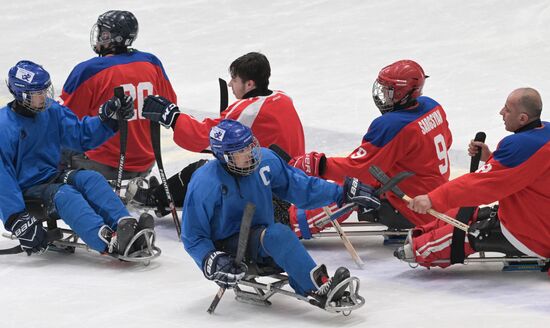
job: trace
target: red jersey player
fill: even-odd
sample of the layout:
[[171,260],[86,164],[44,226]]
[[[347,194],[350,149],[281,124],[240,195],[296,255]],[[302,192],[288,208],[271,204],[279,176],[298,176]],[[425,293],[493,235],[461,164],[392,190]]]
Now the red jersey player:
[[[421,96],[426,76],[421,66],[412,60],[400,60],[382,69],[373,85],[373,98],[382,115],[373,121],[359,146],[348,157],[339,157],[325,158],[325,154],[314,152],[296,157],[290,163],[309,174],[342,183],[346,176],[356,176],[362,181],[375,187],[379,183],[370,175],[368,170],[371,165],[377,165],[391,176],[405,170],[416,174],[400,183],[400,187],[407,195],[417,195],[427,192],[448,181],[450,170],[448,150],[452,142],[452,137],[444,109],[434,100],[425,96]],[[402,229],[429,222],[433,220],[429,215],[413,213],[403,201],[391,193],[386,193],[380,209],[361,215],[359,218],[382,223],[392,229]],[[310,229],[315,229],[312,222],[308,222]],[[304,226],[298,222],[295,227]]]
[[[78,64],[70,74],[63,87],[61,98],[64,105],[72,109],[79,118],[86,116],[96,116],[100,105],[112,97],[114,87],[122,86],[126,94],[133,97],[136,114],[128,123],[128,136],[124,178],[148,175],[155,161],[150,139],[149,121],[140,116],[145,96],[152,94],[159,94],[176,103],[176,96],[160,60],[152,54],[129,48],[138,36],[138,22],[134,15],[127,11],[112,10],[104,13],[98,17],[97,23],[93,26],[90,41],[93,49],[99,56]],[[100,172],[108,179],[116,179],[120,152],[119,134],[117,134],[101,146],[82,155],[68,154],[70,167],[92,169]]]
[[[266,147],[276,144],[293,156],[305,153],[305,139],[302,125],[292,100],[286,93],[269,89],[269,79],[271,72],[270,64],[265,55],[255,52],[251,52],[240,57],[232,62],[229,68],[231,79],[228,84],[238,100],[226,108],[218,118],[207,118],[201,121],[188,114],[180,112],[178,107],[169,100],[159,96],[147,96],[143,110],[144,116],[159,123],[167,128],[173,128],[175,142],[183,148],[191,151],[198,152],[209,148],[209,134],[212,127],[217,125],[222,119],[231,119],[236,120],[251,128],[261,146]],[[177,206],[182,206],[189,180],[193,172],[207,161],[203,160],[191,164],[180,172],[168,180],[168,185]],[[162,214],[168,205],[162,185],[147,191],[140,197],[137,193],[135,200],[141,201],[147,205],[157,207]]]
[[[425,213],[431,207],[440,212],[458,207],[492,203],[499,200],[498,211],[484,220],[479,219],[470,225],[470,231],[477,231],[482,238],[475,238],[469,234],[464,244],[464,252],[466,256],[478,251],[498,251],[510,255],[526,255],[544,258],[550,258],[550,223],[547,218],[549,208],[550,188],[550,123],[541,121],[542,101],[538,92],[531,88],[519,88],[510,94],[500,112],[503,118],[506,130],[515,133],[501,140],[496,150],[491,154],[487,147],[478,142],[470,144],[469,154],[474,155],[474,146],[482,146],[482,159],[487,162],[474,173],[466,174],[439,187],[425,195],[416,196],[408,206],[417,213]],[[425,266],[438,265],[444,267],[450,265],[450,249],[453,227],[438,221],[426,226],[415,228],[405,246],[396,251],[396,256],[404,260],[413,261]]]

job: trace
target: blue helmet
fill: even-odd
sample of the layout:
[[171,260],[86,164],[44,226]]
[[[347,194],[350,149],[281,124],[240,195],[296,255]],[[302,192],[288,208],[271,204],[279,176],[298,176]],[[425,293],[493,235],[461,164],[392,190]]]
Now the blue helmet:
[[17,102],[33,112],[41,112],[47,109],[53,103],[53,86],[52,86],[49,73],[41,66],[31,61],[22,60],[9,70],[7,83],[10,91]]
[[230,172],[240,176],[246,176],[251,174],[258,166],[261,160],[261,153],[259,145],[250,128],[237,121],[226,119],[221,121],[218,125],[212,128],[210,132],[210,147],[214,155]]

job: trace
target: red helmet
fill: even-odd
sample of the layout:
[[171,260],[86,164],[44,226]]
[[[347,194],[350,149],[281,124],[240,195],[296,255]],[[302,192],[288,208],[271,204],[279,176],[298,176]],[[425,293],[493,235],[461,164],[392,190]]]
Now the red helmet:
[[421,96],[425,80],[428,76],[426,76],[421,66],[417,63],[411,60],[400,60],[382,69],[373,85],[373,98],[376,105],[383,114],[398,108],[406,108],[413,104],[416,99]]

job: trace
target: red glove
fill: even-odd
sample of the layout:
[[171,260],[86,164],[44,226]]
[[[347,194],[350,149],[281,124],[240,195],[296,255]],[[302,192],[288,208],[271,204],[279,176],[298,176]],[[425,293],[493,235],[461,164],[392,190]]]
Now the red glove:
[[311,152],[306,154],[294,157],[289,161],[289,165],[293,166],[305,172],[308,176],[320,177],[324,174],[326,167],[326,157],[324,153]]

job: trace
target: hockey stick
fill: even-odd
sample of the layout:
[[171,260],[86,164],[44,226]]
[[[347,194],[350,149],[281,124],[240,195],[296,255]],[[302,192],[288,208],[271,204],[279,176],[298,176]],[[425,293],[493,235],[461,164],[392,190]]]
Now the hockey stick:
[[[404,171],[399,173],[394,176],[386,183],[376,190],[374,194],[378,197],[399,184],[403,180],[413,175],[413,173]],[[357,205],[353,203],[348,203],[335,211],[329,216],[319,220],[313,224],[317,227],[320,228],[329,223],[330,220],[334,221],[335,220],[342,215],[347,212],[354,209]]]
[[181,233],[181,226],[173,199],[171,195],[168,187],[167,180],[163,165],[161,151],[160,128],[160,123],[152,121],[150,123],[150,129],[151,141],[159,173],[169,205],[169,206],[174,223],[176,227],[178,238],[179,240]]
[[[220,114],[228,107],[228,88],[227,83],[224,79],[220,78],[218,80],[219,84],[220,98],[220,106],[219,110]],[[205,149],[200,152],[202,153],[207,153],[212,154],[212,151],[208,149]]]
[[[350,254],[352,258],[361,270],[364,265],[364,263],[356,251],[354,247],[342,228],[336,218],[348,211],[353,209],[357,205],[353,204],[348,204],[337,210],[338,214],[332,213],[329,207],[325,205],[322,209],[328,217],[333,226],[340,237],[346,248]],[[291,158],[289,154],[276,144],[273,144],[268,147],[283,159],[287,164]]]
[[[119,117],[118,122],[120,134],[120,153],[116,184],[115,189],[115,193],[120,197],[122,182],[122,177],[124,168],[126,152],[127,144],[128,127],[128,123],[123,117]],[[119,87],[114,88],[114,95],[120,100],[121,104],[124,100],[124,96],[125,96],[123,87],[119,86]]]
[[[464,249],[463,245],[465,240],[465,232],[457,228],[455,228],[453,232],[451,246],[451,253],[450,258],[451,264],[460,263],[464,263],[465,256]],[[464,207],[460,208],[455,218],[460,222],[466,224],[475,212],[476,206],[472,207]],[[481,147],[477,146],[478,151],[476,155],[471,158],[470,169],[470,173],[475,172],[478,168],[481,156]],[[474,141],[485,142],[486,136],[485,132],[478,132],[475,136]]]
[[228,106],[228,87],[227,83],[224,79],[220,78],[218,80],[219,84],[220,96],[220,115]]
[[[442,213],[436,211],[430,208],[427,212],[431,215],[439,219],[452,225],[457,228],[466,232],[470,232],[468,230],[469,226],[461,222]],[[373,165],[368,169],[375,179],[379,181],[382,185],[388,183],[391,179],[378,167]],[[404,200],[408,203],[412,201],[412,198],[408,197],[399,187],[395,186],[390,189],[395,195]]]
[[[354,261],[360,269],[363,269],[364,263],[356,251],[351,242],[347,236],[337,220],[330,220],[337,233],[342,240],[348,252],[351,256]],[[332,215],[330,208],[324,205],[323,210],[328,217],[331,217]]]
[[[243,260],[246,252],[250,230],[252,220],[255,212],[256,207],[252,202],[248,202],[244,210],[242,218],[241,223],[238,240],[238,245],[236,255],[234,262],[235,266],[239,266]],[[214,314],[213,313],[224,294],[226,289],[225,287],[220,287],[212,302],[207,311],[210,314]]]

